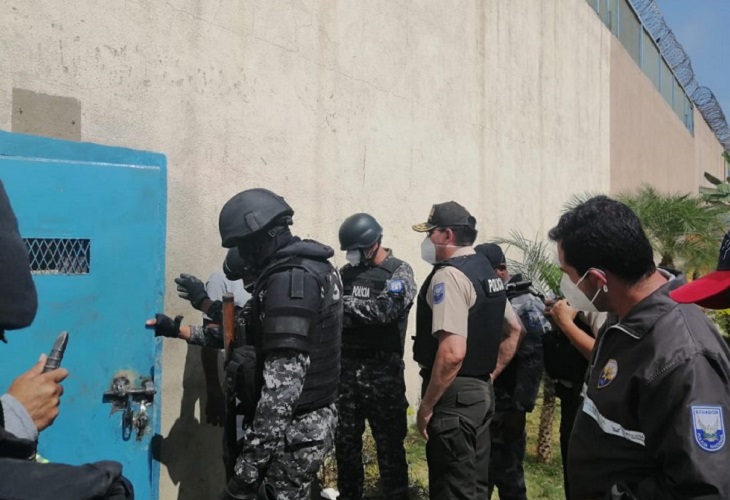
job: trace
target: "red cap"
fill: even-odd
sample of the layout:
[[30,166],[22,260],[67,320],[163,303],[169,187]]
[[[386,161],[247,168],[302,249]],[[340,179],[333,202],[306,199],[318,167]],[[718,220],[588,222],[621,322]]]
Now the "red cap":
[[682,286],[669,293],[670,297],[680,303],[694,303],[700,306],[711,309],[725,309],[730,308],[730,231],[725,235],[720,249],[717,270]]

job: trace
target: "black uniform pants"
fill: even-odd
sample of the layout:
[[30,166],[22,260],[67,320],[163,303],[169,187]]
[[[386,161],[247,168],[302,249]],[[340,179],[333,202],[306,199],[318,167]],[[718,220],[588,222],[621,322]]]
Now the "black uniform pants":
[[[427,459],[429,470],[429,494],[431,499],[489,500],[488,476],[490,447],[489,425],[494,412],[494,392],[491,382],[469,377],[457,377],[435,406],[427,430],[429,437],[426,447]],[[424,390],[428,383],[427,379],[424,384]]]
[[582,386],[578,383],[574,383],[569,387],[561,383],[556,381],[555,386],[555,390],[556,396],[560,399],[561,407],[560,436],[560,440],[561,456],[563,468],[564,488],[566,499],[569,499],[568,460],[567,462],[569,440],[575,420],[583,400],[581,393]]
[[497,487],[499,500],[527,500],[527,495],[523,464],[526,446],[526,411],[496,411],[490,426],[491,444],[489,470],[489,477],[490,493]]

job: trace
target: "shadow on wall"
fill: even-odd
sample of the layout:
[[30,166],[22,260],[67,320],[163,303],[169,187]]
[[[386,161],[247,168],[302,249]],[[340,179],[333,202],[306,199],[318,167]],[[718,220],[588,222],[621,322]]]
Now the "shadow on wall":
[[[172,481],[178,488],[177,500],[213,500],[218,498],[225,485],[225,473],[222,456],[222,427],[205,424],[205,410],[208,396],[204,374],[201,362],[201,348],[197,346],[188,346],[183,377],[183,392],[180,409],[180,414],[167,436],[157,435],[153,437],[153,456],[164,465]],[[200,421],[196,416],[196,405],[199,409]]]

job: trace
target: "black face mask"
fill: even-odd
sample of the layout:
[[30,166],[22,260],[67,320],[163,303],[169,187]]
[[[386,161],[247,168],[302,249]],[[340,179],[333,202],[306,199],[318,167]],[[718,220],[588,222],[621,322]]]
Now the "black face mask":
[[251,274],[258,275],[264,269],[278,249],[289,243],[292,239],[291,231],[286,227],[277,227],[251,237],[240,240],[237,246],[240,255],[250,268]]

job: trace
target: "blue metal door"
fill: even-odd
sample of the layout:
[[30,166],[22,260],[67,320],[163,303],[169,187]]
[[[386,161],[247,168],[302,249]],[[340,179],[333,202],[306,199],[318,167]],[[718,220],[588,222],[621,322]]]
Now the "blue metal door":
[[39,437],[39,453],[49,461],[75,464],[106,459],[122,461],[125,475],[132,480],[138,499],[158,498],[159,464],[150,457],[150,438],[159,431],[160,395],[152,396],[161,381],[161,344],[143,327],[145,319],[162,309],[166,215],[166,158],[159,154],[0,132],[0,175],[19,221],[20,232],[29,247],[39,306],[36,320],[27,330],[9,333],[10,344],[0,347],[0,378],[5,384],[34,364],[39,353],[48,352],[59,331],[67,330],[70,337],[63,364],[69,371],[57,421]]

